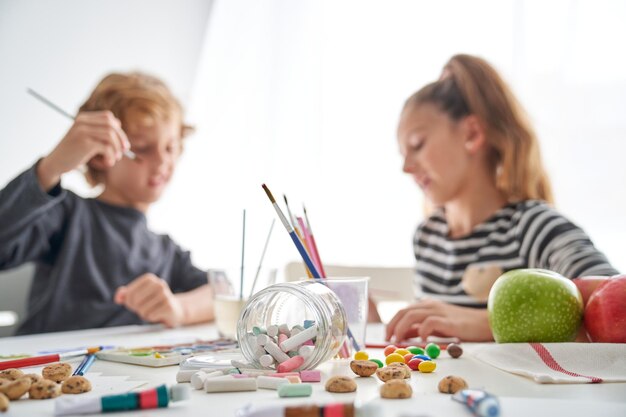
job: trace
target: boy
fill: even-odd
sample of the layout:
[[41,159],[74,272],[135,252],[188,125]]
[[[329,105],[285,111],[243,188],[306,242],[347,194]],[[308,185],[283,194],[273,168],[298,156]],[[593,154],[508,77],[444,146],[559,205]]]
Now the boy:
[[[53,151],[7,185],[0,193],[0,270],[33,261],[37,265],[29,299],[28,314],[17,332],[23,334],[157,322],[170,327],[213,319],[212,297],[206,273],[191,264],[189,253],[182,250],[167,236],[157,235],[148,230],[145,214],[152,203],[158,200],[173,174],[182,149],[182,141],[191,128],[183,124],[183,109],[165,84],[156,78],[141,73],[109,74],[101,81],[81,108],[74,124]],[[85,199],[60,187],[61,175],[87,164],[85,175],[90,184],[103,186],[103,192],[94,199]]]

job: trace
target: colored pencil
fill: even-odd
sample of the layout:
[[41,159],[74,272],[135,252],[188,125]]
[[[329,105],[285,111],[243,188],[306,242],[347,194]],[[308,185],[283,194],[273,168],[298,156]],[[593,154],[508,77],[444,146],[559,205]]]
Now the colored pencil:
[[57,354],[45,355],[13,360],[4,361],[0,362],[0,370],[3,370],[13,368],[19,368],[33,366],[50,363],[57,362],[67,358],[85,355],[97,352],[97,351],[101,350],[99,346],[87,349]]
[[314,278],[320,278],[319,274],[302,244],[294,229],[284,215],[267,186],[263,183],[262,187],[265,191],[280,219],[290,236],[302,258],[306,266],[312,274]]
[[326,278],[326,274],[324,270],[323,264],[319,255],[319,252],[316,243],[312,228],[307,212],[306,208],[303,204],[303,209],[306,222],[310,236],[311,240],[312,250],[315,255],[317,262],[319,266],[321,275]]
[[[310,252],[310,248],[307,247],[304,237],[303,231],[301,231],[299,227],[295,217],[292,213],[289,206],[287,198],[285,194],[283,194],[283,199],[284,197],[285,204],[287,211],[288,217],[294,230],[300,241],[303,245],[308,254]],[[305,265],[306,273],[309,278],[314,278],[311,272]]]
[[[75,116],[64,110],[60,107],[31,88],[27,88],[27,93],[34,97],[51,108],[56,111],[60,114],[72,120],[75,120]],[[132,160],[136,159],[136,155],[130,150],[123,151],[123,155]]]
[[96,358],[95,354],[87,354],[83,359],[83,360],[75,370],[73,374],[74,375],[84,376],[84,375],[92,365]]
[[[296,235],[294,230],[288,222],[267,186],[263,183],[261,188],[263,188],[275,209],[280,219],[290,236],[302,258],[305,263],[313,275],[313,278],[320,280],[322,278],[312,262],[309,256]],[[359,352],[360,348],[348,326],[347,328],[348,337],[352,343],[354,348]]]
[[320,265],[318,261],[312,245],[310,233],[304,222],[303,218],[298,216],[296,218],[301,229],[303,233],[305,246],[313,262],[317,269],[320,273],[321,277],[325,278],[325,275],[321,271]]

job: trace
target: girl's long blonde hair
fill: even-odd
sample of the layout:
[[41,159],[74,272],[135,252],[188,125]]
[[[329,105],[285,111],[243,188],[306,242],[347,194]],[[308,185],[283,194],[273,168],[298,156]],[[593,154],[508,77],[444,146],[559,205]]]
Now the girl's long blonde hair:
[[490,161],[497,188],[505,195],[509,202],[513,202],[530,199],[537,199],[553,203],[553,197],[550,182],[542,163],[538,141],[524,111],[508,86],[493,67],[486,61],[477,57],[462,54],[453,56],[445,66],[441,78],[437,81],[427,85],[414,94],[405,102],[404,110],[409,109],[420,104],[432,103],[456,122],[467,115],[476,115],[484,130],[486,138],[491,150]]

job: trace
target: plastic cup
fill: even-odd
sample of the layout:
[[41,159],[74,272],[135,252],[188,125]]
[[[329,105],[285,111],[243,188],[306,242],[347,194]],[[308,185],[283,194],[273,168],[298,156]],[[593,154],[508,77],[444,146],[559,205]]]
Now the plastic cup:
[[[369,277],[329,277],[329,278],[319,280],[327,285],[339,298],[344,308],[348,322],[349,329],[355,341],[361,350],[365,348],[366,329],[368,313],[368,287]],[[350,351],[354,353],[355,348],[352,342],[348,341]]]

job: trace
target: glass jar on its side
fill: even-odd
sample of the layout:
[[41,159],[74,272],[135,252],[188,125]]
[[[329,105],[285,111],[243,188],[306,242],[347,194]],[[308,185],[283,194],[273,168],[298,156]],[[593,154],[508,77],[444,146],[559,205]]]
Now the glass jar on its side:
[[314,280],[307,280],[298,282],[275,284],[260,291],[251,298],[244,308],[239,319],[237,333],[240,346],[244,358],[256,368],[265,369],[274,369],[274,367],[264,367],[259,361],[258,353],[259,347],[254,330],[259,328],[267,329],[271,326],[277,326],[286,325],[290,330],[297,326],[304,326],[306,321],[314,323],[317,327],[317,334],[314,340],[314,348],[311,354],[297,370],[313,369],[323,362],[335,356],[346,338],[347,328],[347,320],[345,311],[339,299],[332,290],[325,285]]

